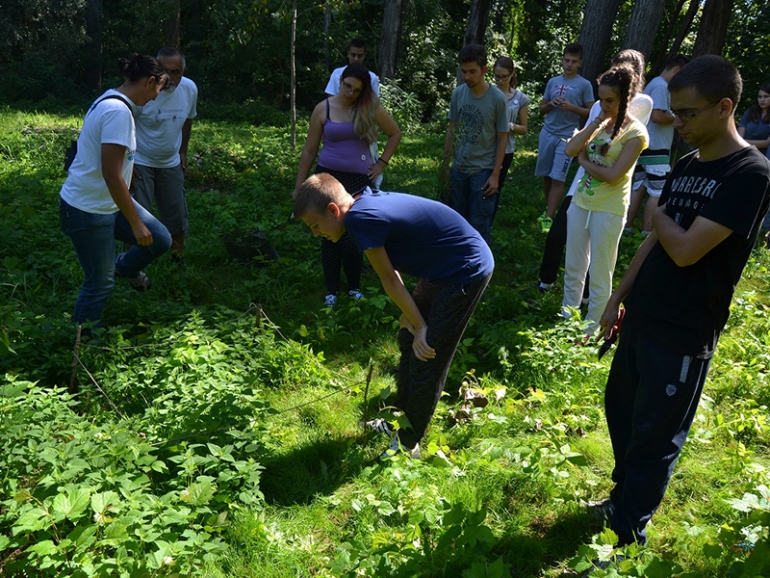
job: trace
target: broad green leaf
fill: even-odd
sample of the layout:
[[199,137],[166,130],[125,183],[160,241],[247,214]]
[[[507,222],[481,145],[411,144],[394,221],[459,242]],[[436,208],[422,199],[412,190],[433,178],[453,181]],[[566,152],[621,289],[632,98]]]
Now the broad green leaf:
[[28,548],[28,550],[36,553],[40,556],[48,556],[57,553],[58,550],[56,545],[53,541],[49,540],[44,540],[35,544],[34,544]]

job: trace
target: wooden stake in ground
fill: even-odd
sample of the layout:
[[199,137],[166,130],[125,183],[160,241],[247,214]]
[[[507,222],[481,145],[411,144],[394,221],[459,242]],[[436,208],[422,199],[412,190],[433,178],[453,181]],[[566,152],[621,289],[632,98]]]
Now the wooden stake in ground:
[[77,328],[76,339],[74,350],[73,360],[72,365],[72,371],[71,378],[68,390],[69,394],[75,394],[79,391],[75,383],[77,371],[78,364],[79,350],[81,342],[82,330],[82,325],[79,324]]

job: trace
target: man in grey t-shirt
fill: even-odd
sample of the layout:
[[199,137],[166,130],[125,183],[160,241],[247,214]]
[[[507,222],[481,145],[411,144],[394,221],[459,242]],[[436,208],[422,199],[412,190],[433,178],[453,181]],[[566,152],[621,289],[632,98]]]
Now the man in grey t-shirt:
[[491,226],[496,204],[494,195],[498,194],[499,178],[506,147],[509,128],[508,121],[507,101],[503,93],[484,79],[487,69],[485,48],[480,45],[470,44],[463,47],[458,56],[460,67],[465,82],[453,91],[448,117],[449,125],[445,141],[442,183],[446,183],[446,173],[449,166],[449,158],[454,157],[449,175],[449,198],[451,206],[459,213],[480,233],[488,244],[491,239]]

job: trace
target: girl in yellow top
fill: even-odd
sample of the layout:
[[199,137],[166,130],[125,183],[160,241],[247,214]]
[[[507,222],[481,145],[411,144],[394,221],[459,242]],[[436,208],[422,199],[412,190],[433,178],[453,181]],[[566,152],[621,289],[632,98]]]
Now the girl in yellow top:
[[630,200],[633,171],[641,151],[648,146],[648,134],[645,126],[628,112],[628,104],[635,95],[637,85],[633,70],[627,64],[615,65],[598,78],[601,113],[568,141],[565,151],[568,156],[576,156],[585,172],[567,214],[567,239],[562,316],[570,318],[572,309],[580,307],[586,273],[590,272],[590,293],[586,317],[588,334],[594,334],[612,290],[612,277],[617,257],[618,246]]

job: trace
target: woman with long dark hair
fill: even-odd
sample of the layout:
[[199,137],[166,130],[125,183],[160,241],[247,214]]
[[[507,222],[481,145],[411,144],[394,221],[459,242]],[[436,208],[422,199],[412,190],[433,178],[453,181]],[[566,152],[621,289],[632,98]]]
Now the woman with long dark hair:
[[577,157],[579,163],[585,170],[567,214],[567,240],[563,308],[563,316],[571,317],[571,309],[580,307],[586,271],[590,272],[590,288],[586,332],[591,335],[596,329],[612,289],[612,276],[617,257],[617,250],[630,200],[633,171],[640,153],[648,144],[647,128],[628,112],[628,106],[636,89],[636,76],[629,64],[619,64],[604,73],[597,79],[602,112],[566,143],[566,154]]
[[[60,194],[60,221],[63,232],[70,237],[84,273],[84,281],[75,305],[74,320],[78,323],[92,322],[98,325],[107,300],[113,289],[115,276],[124,277],[134,289],[142,292],[150,288],[150,280],[142,270],[170,247],[171,238],[166,228],[154,217],[134,201],[129,192],[136,146],[136,137],[133,109],[154,99],[169,81],[166,72],[156,59],[150,56],[135,54],[130,60],[120,59],[117,65],[126,79],[117,89],[108,90],[94,102],[86,114],[77,144],[77,151]],[[115,255],[115,239],[131,245],[127,251]]]
[[[318,155],[316,173],[328,173],[338,179],[351,195],[356,196],[379,176],[390,161],[400,141],[401,133],[396,123],[381,104],[372,87],[368,69],[359,64],[351,64],[345,68],[341,76],[339,93],[319,103],[311,114],[308,136],[301,154],[295,188],[295,192],[308,176],[312,165]],[[360,282],[363,265],[363,255],[346,233],[338,242],[334,243],[327,239],[322,239],[322,261],[327,291],[325,306],[333,307],[336,303],[340,282],[340,271],[344,268],[350,296],[355,299],[362,299]],[[372,159],[369,145],[377,140],[378,129],[389,138],[379,159]],[[318,154],[320,142],[324,145]]]

